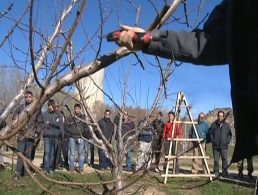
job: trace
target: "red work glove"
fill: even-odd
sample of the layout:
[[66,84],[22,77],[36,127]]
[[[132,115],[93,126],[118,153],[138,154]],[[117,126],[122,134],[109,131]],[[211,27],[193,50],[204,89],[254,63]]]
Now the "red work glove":
[[147,44],[149,43],[151,39],[151,35],[149,32],[145,33],[145,30],[142,29],[138,27],[132,27],[124,25],[121,26],[121,31],[119,36],[118,39],[115,40],[118,45],[127,47],[130,50],[141,50],[143,45],[143,44]]

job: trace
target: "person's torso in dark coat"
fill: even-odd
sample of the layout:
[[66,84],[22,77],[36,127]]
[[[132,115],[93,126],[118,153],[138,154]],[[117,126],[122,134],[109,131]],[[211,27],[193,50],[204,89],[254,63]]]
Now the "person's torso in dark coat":
[[[74,117],[76,116],[71,116],[67,117],[64,125],[65,133],[66,136],[72,138],[79,138],[83,136],[84,137],[88,139],[90,138],[90,134],[88,125],[85,123],[86,118],[85,115],[81,114],[77,116],[78,118]],[[82,121],[83,119],[85,121]],[[79,117],[80,119],[78,119]],[[81,118],[82,120],[80,120]]]
[[142,127],[142,131],[141,129],[140,132],[138,136],[138,141],[145,142],[149,143],[152,142],[153,138],[153,135],[154,129],[152,124],[147,124],[147,125],[143,127],[141,126],[143,125],[143,121],[140,121],[138,126],[141,128]]
[[134,132],[131,130],[135,129],[135,125],[133,121],[128,121],[126,122],[122,122],[121,131],[122,129],[122,135],[123,137],[126,133],[126,137],[127,137],[133,134]]
[[228,144],[230,143],[232,135],[231,130],[228,124],[228,123],[225,122],[221,123],[217,121],[215,121],[215,122],[211,124],[210,134],[211,144],[212,142],[212,147],[216,149],[226,149],[228,148]]
[[[77,116],[78,118],[77,118],[74,116],[70,116],[66,118],[65,125],[64,125],[66,137],[67,136],[71,138],[79,138],[83,136],[84,137],[88,139],[91,137],[90,134],[89,130],[89,126],[86,123],[86,119],[85,115],[81,114]],[[81,118],[83,120],[80,120]],[[78,119],[79,117],[80,119]]]
[[51,113],[47,111],[43,113],[44,123],[43,137],[46,138],[62,138],[63,134],[63,117],[59,114],[57,112],[53,112]]
[[162,135],[164,126],[164,121],[161,119],[156,119],[153,121],[154,135],[154,139],[162,139]]
[[[114,126],[112,122],[109,118],[105,118],[105,117],[101,119],[98,122],[98,124],[101,130],[103,135],[104,135],[107,140],[111,141],[112,135],[113,137],[114,130]],[[101,139],[100,135],[97,135],[99,139],[100,137]]]
[[[41,111],[42,110],[38,110],[31,116],[28,122],[25,126],[25,127],[21,129],[18,133],[17,141],[18,140],[20,140],[24,138],[34,139],[41,134],[43,127],[42,128],[43,122],[43,115]],[[15,110],[14,114],[13,119],[14,120],[18,118],[20,113],[25,109],[26,109],[26,105],[24,103],[23,105],[19,105]]]

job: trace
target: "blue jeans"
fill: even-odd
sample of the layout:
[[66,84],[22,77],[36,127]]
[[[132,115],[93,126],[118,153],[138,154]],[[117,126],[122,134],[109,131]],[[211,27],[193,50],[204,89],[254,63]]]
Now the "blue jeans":
[[[84,141],[85,143],[84,142],[85,156],[85,163],[89,165],[93,165],[94,163],[94,144],[87,142],[89,141]],[[90,149],[90,160],[89,162],[89,158],[88,155],[89,157],[89,152],[88,152]],[[93,141],[92,138],[91,141]]]
[[[31,159],[32,149],[34,143],[34,139],[28,139],[24,138],[24,139],[17,141],[17,147],[18,151],[22,153],[23,155],[29,159]],[[17,158],[16,173],[20,175],[20,176],[24,176],[24,171],[25,173],[23,162],[21,158],[19,157]]]
[[62,142],[61,147],[63,158],[64,162],[63,160],[63,166],[67,168],[68,168],[68,160],[69,156],[68,158],[69,148],[69,139],[67,138]]
[[84,153],[83,155],[84,149],[84,140],[80,138],[69,138],[70,155],[69,169],[72,170],[74,169],[75,155],[76,146],[77,144],[78,154],[79,164],[79,168],[82,169],[84,165]]
[[84,143],[85,157],[85,164],[90,164],[88,158],[88,148],[90,143],[87,143],[89,142],[85,140]]
[[55,156],[57,152],[58,138],[44,138],[44,165],[43,170],[47,172],[52,171],[54,170],[55,166]]
[[131,148],[132,147],[128,146],[126,156],[126,166],[128,170],[132,170],[131,157]]
[[101,168],[105,169],[112,166],[112,164],[110,160],[108,160],[110,159],[106,157],[104,151],[102,149],[98,148],[99,162],[100,169]]

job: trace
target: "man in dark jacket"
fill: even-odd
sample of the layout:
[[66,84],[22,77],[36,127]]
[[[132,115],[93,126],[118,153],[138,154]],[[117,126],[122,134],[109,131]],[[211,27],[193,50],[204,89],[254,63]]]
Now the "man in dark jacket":
[[[98,124],[104,137],[108,140],[107,141],[111,142],[112,137],[114,133],[114,126],[111,120],[110,119],[111,111],[108,109],[106,109],[104,113],[104,117],[98,121]],[[104,151],[100,148],[98,148],[99,162],[100,169],[105,169],[103,170],[110,168],[112,164],[109,158],[106,157]],[[101,138],[101,137],[98,133],[97,135],[100,140]]]
[[[178,60],[195,64],[212,65],[220,65],[229,64],[229,70],[231,85],[231,93],[235,124],[236,136],[236,142],[232,162],[237,162],[242,159],[258,154],[258,129],[256,123],[258,112],[257,106],[258,102],[258,98],[257,94],[258,88],[258,54],[258,41],[257,37],[258,31],[255,27],[258,26],[258,0],[252,0],[246,1],[238,0],[224,0],[217,6],[216,6],[203,26],[203,29],[196,29],[191,32],[176,32],[171,30],[167,31],[163,31],[155,30],[151,32],[146,32],[142,29],[125,26],[122,27],[122,31],[117,41],[119,45],[124,46],[133,50],[141,49],[145,53],[156,55],[166,58]],[[134,32],[142,32],[141,36],[137,36]]]
[[159,167],[160,159],[162,144],[162,135],[164,123],[163,119],[162,121],[162,116],[163,116],[162,112],[158,112],[157,116],[156,117],[153,122],[154,133],[152,145],[152,161],[155,157],[155,161],[153,162],[154,166],[154,171],[156,172],[160,172]]
[[[129,136],[130,136],[135,133],[135,125],[133,121],[131,121],[127,111],[124,111],[123,114],[121,128],[122,143],[125,143]],[[129,145],[128,145],[126,155],[126,171],[131,172],[132,170],[131,150],[131,146]],[[114,120],[114,122],[118,127],[119,121],[119,116],[121,115],[117,115]],[[118,129],[116,132],[116,139],[118,139]]]
[[228,144],[230,143],[232,136],[231,130],[228,123],[226,123],[224,119],[225,115],[224,111],[219,111],[217,115],[218,119],[214,122],[212,123],[209,131],[211,143],[212,143],[214,162],[214,172],[215,176],[219,176],[219,160],[221,155],[222,163],[222,174],[223,176],[227,176],[228,171],[227,173],[228,160],[227,162],[228,154]]
[[70,159],[69,164],[69,169],[72,173],[74,171],[75,153],[76,147],[78,150],[78,155],[79,167],[78,172],[82,173],[83,172],[84,160],[85,159],[84,154],[84,141],[82,138],[87,134],[89,130],[85,120],[87,120],[86,119],[85,115],[81,113],[81,105],[77,103],[77,104],[74,105],[74,111],[73,115],[66,118],[65,125],[65,131],[68,135],[69,139]]
[[[17,140],[17,148],[19,152],[20,152],[26,157],[31,160],[32,160],[32,152],[35,142],[36,139],[40,136],[42,128],[43,121],[43,117],[41,111],[38,111],[33,114],[25,127],[21,129],[18,133]],[[25,102],[24,104],[17,107],[14,113],[13,120],[17,119],[19,118],[19,114],[28,106],[33,102],[33,93],[30,91],[26,91],[24,95],[25,97]],[[25,175],[25,169],[21,158],[19,157],[18,156],[17,161],[15,174],[13,177],[14,180],[16,180]]]
[[44,142],[44,161],[43,170],[44,174],[52,174],[55,168],[55,157],[57,154],[57,148],[59,140],[59,139],[63,139],[64,131],[63,123],[63,119],[62,117],[57,111],[55,107],[55,101],[51,98],[48,102],[48,109],[47,111],[43,113],[44,123],[44,130],[43,134]]

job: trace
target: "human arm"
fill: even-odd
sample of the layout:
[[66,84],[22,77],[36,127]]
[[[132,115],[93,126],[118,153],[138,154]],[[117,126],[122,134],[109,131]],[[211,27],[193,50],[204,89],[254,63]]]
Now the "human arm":
[[[227,42],[228,44],[226,29],[227,31],[227,1],[224,1],[214,9],[205,23],[203,29],[197,29],[191,32],[186,32],[184,31],[178,32],[171,30],[167,31],[163,31],[155,30],[151,32],[150,31],[152,39],[147,43],[141,44],[141,48],[143,52],[148,54],[155,55],[166,58],[178,60],[183,62],[187,62],[195,64],[213,65],[224,64],[228,63],[227,58]],[[139,28],[127,27],[124,31],[122,26],[121,41],[117,43],[130,49],[135,50],[139,49],[139,44],[133,43],[133,38],[136,35],[132,32],[141,32]]]
[[176,125],[175,129],[176,127],[177,137],[178,138],[183,138],[183,131],[182,127],[178,124],[174,124]]
[[211,125],[208,131],[209,141],[212,143],[214,143],[214,128],[211,126],[213,125]]

